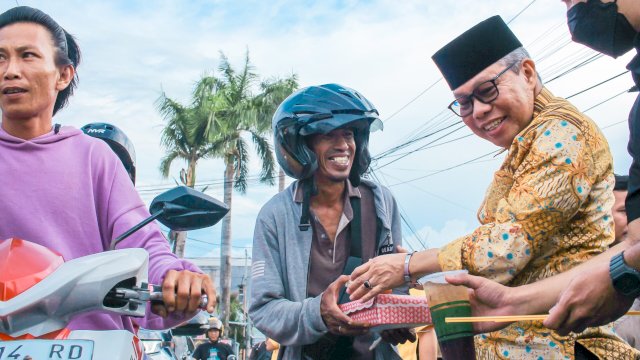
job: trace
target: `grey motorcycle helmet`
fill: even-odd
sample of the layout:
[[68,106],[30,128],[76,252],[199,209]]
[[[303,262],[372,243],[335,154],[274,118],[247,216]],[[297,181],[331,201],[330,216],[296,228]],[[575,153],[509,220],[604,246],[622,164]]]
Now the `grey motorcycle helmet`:
[[279,105],[272,119],[272,126],[274,133],[274,145],[277,160],[280,166],[287,175],[296,179],[303,180],[312,176],[317,169],[318,165],[317,158],[311,149],[307,145],[305,137],[316,134],[325,134],[339,128],[349,127],[354,130],[356,146],[355,160],[350,173],[349,179],[354,186],[359,186],[360,178],[368,169],[371,159],[368,149],[369,132],[382,129],[383,125],[376,108],[362,95],[353,89],[336,84],[325,84],[323,85],[306,87],[295,92],[288,97]]
[[81,130],[86,134],[93,137],[101,139],[107,143],[120,159],[123,164],[133,183],[135,184],[136,172],[136,157],[135,150],[132,143],[123,131],[114,125],[106,123],[91,123],[82,127]]

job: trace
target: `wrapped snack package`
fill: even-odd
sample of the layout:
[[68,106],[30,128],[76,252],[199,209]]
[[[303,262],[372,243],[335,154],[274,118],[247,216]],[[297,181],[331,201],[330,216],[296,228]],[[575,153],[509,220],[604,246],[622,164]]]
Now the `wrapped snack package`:
[[398,328],[412,328],[431,324],[432,322],[426,299],[425,298],[406,295],[384,294],[379,294],[374,298],[366,302],[354,301],[339,305],[342,311],[355,321],[371,323],[371,331],[379,331]]

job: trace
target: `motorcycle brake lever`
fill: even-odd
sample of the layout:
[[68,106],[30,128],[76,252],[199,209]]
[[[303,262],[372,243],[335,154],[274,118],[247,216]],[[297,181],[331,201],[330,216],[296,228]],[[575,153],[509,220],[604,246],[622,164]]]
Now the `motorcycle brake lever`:
[[130,310],[135,311],[146,302],[150,300],[149,291],[148,289],[135,287],[131,288],[122,287],[118,287],[110,290],[105,298],[104,305],[110,307],[122,307],[128,305]]

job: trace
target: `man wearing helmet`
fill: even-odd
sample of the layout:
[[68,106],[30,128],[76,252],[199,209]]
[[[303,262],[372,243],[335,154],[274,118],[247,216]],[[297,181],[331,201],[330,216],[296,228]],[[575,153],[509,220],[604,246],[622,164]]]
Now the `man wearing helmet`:
[[[287,98],[278,108],[273,118],[274,141],[279,164],[288,175],[297,179],[291,186],[271,199],[259,212],[254,233],[251,302],[249,313],[255,325],[259,330],[283,345],[280,357],[286,359],[390,359],[399,358],[389,343],[368,350],[376,336],[368,331],[368,324],[354,322],[339,310],[338,300],[345,301],[344,286],[352,269],[375,256],[395,251],[401,240],[400,217],[395,201],[388,189],[361,178],[370,163],[368,148],[369,132],[383,127],[377,111],[370,102],[354,90],[333,83],[301,89]],[[386,332],[382,338],[393,343],[416,339],[407,329]]]
[[130,177],[133,184],[135,185],[136,173],[136,156],[135,149],[128,137],[121,129],[114,125],[106,123],[91,123],[82,127],[81,130],[88,135],[105,141],[118,157],[121,161]]
[[[17,237],[48,247],[69,260],[111,249],[113,239],[150,215],[119,160],[103,141],[86,136],[78,129],[53,124],[53,116],[66,105],[77,84],[76,70],[80,60],[80,50],[74,38],[49,16],[38,9],[22,6],[0,13],[0,109],[3,115],[0,130],[0,174],[6,174],[0,192],[4,204],[0,209],[0,240]],[[192,314],[197,309],[203,290],[209,297],[208,311],[213,312],[216,296],[212,281],[196,267],[172,254],[157,224],[150,224],[118,244],[118,248],[133,247],[144,248],[149,254],[149,281],[155,284],[162,284],[165,306],[154,307],[155,313],[135,322],[148,329],[168,328],[185,320],[185,314]],[[124,329],[133,331],[134,325],[130,318],[99,312],[76,315],[69,323],[69,329],[95,330]]]
[[229,355],[234,355],[233,349],[227,344],[219,342],[219,339],[223,331],[223,323],[218,319],[213,319],[209,328],[206,334],[207,338],[209,341],[199,345],[194,352],[192,356],[195,360],[226,360]]

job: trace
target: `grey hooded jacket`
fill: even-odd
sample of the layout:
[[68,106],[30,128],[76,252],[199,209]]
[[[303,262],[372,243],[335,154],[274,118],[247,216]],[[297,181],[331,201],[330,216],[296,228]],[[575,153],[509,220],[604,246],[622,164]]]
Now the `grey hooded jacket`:
[[[298,227],[300,220],[302,205],[293,201],[298,182],[296,181],[283,191],[276,195],[265,204],[257,217],[253,242],[251,300],[249,314],[254,324],[262,333],[280,343],[285,353],[279,356],[284,359],[302,359],[302,346],[314,343],[322,337],[328,330],[320,314],[321,295],[311,298],[307,298],[307,283],[312,236],[312,231],[300,231]],[[370,187],[373,191],[377,217],[382,225],[378,247],[401,245],[401,226],[400,215],[394,198],[387,188],[363,179],[362,183]],[[375,351],[375,359],[400,359],[394,347],[382,341]]]

